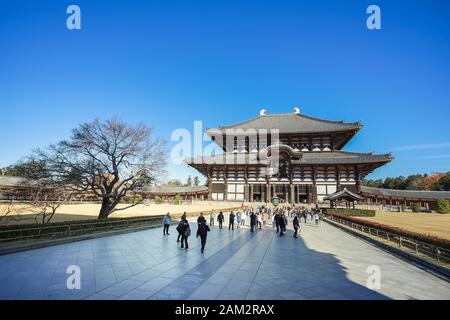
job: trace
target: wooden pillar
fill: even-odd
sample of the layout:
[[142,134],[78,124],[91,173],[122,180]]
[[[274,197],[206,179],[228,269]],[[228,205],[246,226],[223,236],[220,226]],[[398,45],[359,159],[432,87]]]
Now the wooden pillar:
[[246,165],[244,175],[245,184],[244,187],[244,201],[249,202],[250,200],[249,191],[250,193],[250,187],[248,183],[248,168]]
[[228,175],[228,169],[229,168],[225,167],[223,172],[224,182],[224,192],[223,197],[224,195],[224,201],[228,201],[228,180],[227,182]]
[[249,195],[249,191],[250,187],[248,183],[246,182],[245,181],[244,188],[244,200],[245,202],[249,202],[250,200]]
[[293,167],[291,163],[290,164],[289,170],[290,176],[290,202],[292,203],[296,203],[295,192],[295,187],[293,183]]
[[211,201],[212,199],[212,183],[211,179],[209,179],[207,180],[208,184],[207,182],[208,190],[208,201]]
[[356,189],[357,193],[361,193],[361,178],[360,169],[359,167],[355,167],[355,171],[356,185]]
[[207,184],[208,190],[207,199],[208,201],[212,201],[212,173],[213,167],[207,171]]
[[290,199],[291,203],[296,203],[297,201],[297,200],[295,196],[295,186],[291,181],[290,188]]
[[312,171],[313,173],[313,181],[311,193],[312,195],[312,200],[311,202],[315,204],[318,204],[317,189],[316,178],[317,180],[317,171],[315,166],[314,166]]

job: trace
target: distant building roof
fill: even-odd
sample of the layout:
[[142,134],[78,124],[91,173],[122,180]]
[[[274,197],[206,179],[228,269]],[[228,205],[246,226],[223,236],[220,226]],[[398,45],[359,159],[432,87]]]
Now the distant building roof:
[[224,131],[227,129],[241,129],[245,130],[250,129],[268,129],[266,130],[276,129],[280,130],[280,133],[308,133],[331,132],[346,130],[358,130],[364,126],[360,122],[348,123],[342,121],[334,121],[324,120],[296,113],[284,113],[286,114],[262,115],[255,118],[237,124],[226,126],[220,126],[216,129],[208,129],[207,132],[220,131]]
[[365,194],[377,196],[382,197],[404,198],[415,199],[432,200],[445,199],[450,199],[450,191],[432,191],[410,190],[402,190],[386,189],[376,188],[361,186],[361,192]]
[[23,186],[30,183],[30,179],[26,178],[11,176],[0,176],[0,186],[7,187],[18,187]]
[[341,199],[346,199],[346,200],[350,199],[356,201],[360,201],[364,200],[364,198],[357,194],[345,188],[343,189],[325,197],[323,200],[328,201],[333,201]]

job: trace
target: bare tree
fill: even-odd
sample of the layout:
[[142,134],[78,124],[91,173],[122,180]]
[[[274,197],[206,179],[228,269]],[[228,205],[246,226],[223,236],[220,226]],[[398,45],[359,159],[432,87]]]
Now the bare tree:
[[50,223],[57,211],[61,206],[67,203],[70,199],[72,192],[68,189],[63,186],[52,185],[44,184],[46,185],[33,186],[32,199],[32,211],[36,214],[34,218],[37,223],[45,224]]
[[6,200],[4,202],[0,202],[0,223],[3,223],[8,221],[14,213],[15,211],[16,202],[17,198],[17,194],[13,193],[9,193],[11,194],[7,194]]
[[133,203],[123,208],[116,207],[126,194],[156,181],[163,174],[166,163],[166,155],[165,142],[154,136],[152,129],[142,124],[131,126],[119,119],[114,118],[105,122],[96,121],[82,124],[73,130],[71,138],[52,145],[44,150],[37,150],[35,154],[38,160],[46,164],[46,169],[52,180],[60,184],[67,186],[78,192],[90,191],[101,199],[102,203],[98,219],[105,219],[115,211],[127,209],[139,203]]

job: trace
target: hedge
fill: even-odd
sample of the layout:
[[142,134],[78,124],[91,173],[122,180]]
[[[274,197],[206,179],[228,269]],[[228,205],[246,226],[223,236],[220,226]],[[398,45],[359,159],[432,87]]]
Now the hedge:
[[330,214],[339,213],[337,214],[342,214],[346,216],[355,217],[375,217],[376,213],[376,211],[375,210],[357,209],[334,208],[332,209],[324,209],[324,212]]
[[439,199],[437,202],[437,209],[436,211],[441,214],[445,214],[450,213],[450,201],[445,199]]
[[371,221],[363,220],[354,217],[350,217],[336,212],[329,215],[336,217],[365,226],[366,227],[371,227],[388,232],[413,239],[419,241],[440,247],[445,249],[450,250],[450,240],[445,239],[434,236],[427,234],[418,233],[395,227]]

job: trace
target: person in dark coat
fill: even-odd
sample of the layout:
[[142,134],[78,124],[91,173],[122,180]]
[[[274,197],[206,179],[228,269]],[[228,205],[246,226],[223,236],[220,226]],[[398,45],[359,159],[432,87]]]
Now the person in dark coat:
[[[280,237],[283,237],[284,235],[285,229],[286,227],[284,214],[282,213],[278,215],[278,222],[280,233]],[[278,231],[278,228],[277,229]]]
[[276,226],[277,232],[278,233],[279,233],[280,225],[280,221],[279,223],[280,217],[280,213],[277,211],[275,214],[274,218],[274,222]]
[[220,212],[218,216],[219,228],[219,229],[223,229],[223,226],[224,216],[222,212]]
[[249,231],[254,232],[257,222],[257,217],[255,213],[253,211],[250,216],[250,222],[251,230]]
[[181,241],[180,240],[182,236],[182,230],[183,220],[180,220],[180,221],[176,229],[178,233],[177,242],[177,243]]
[[190,223],[186,220],[185,219],[182,223],[181,229],[182,233],[181,242],[181,246],[182,250],[184,248],[187,250],[189,248],[188,243],[188,237],[190,236],[191,232],[189,224]]
[[200,213],[200,215],[197,220],[197,224],[199,225],[203,222],[206,223],[206,220],[203,214],[204,213]]
[[300,227],[300,223],[299,219],[297,215],[296,214],[293,220],[293,227],[295,232],[294,234],[294,238],[298,238],[298,231]]
[[235,214],[232,212],[231,211],[229,218],[229,230],[234,230]]
[[205,247],[207,239],[207,235],[210,230],[209,226],[206,224],[206,220],[205,222],[201,222],[198,227],[197,236],[198,239],[200,236],[201,242],[201,252],[203,255]]

